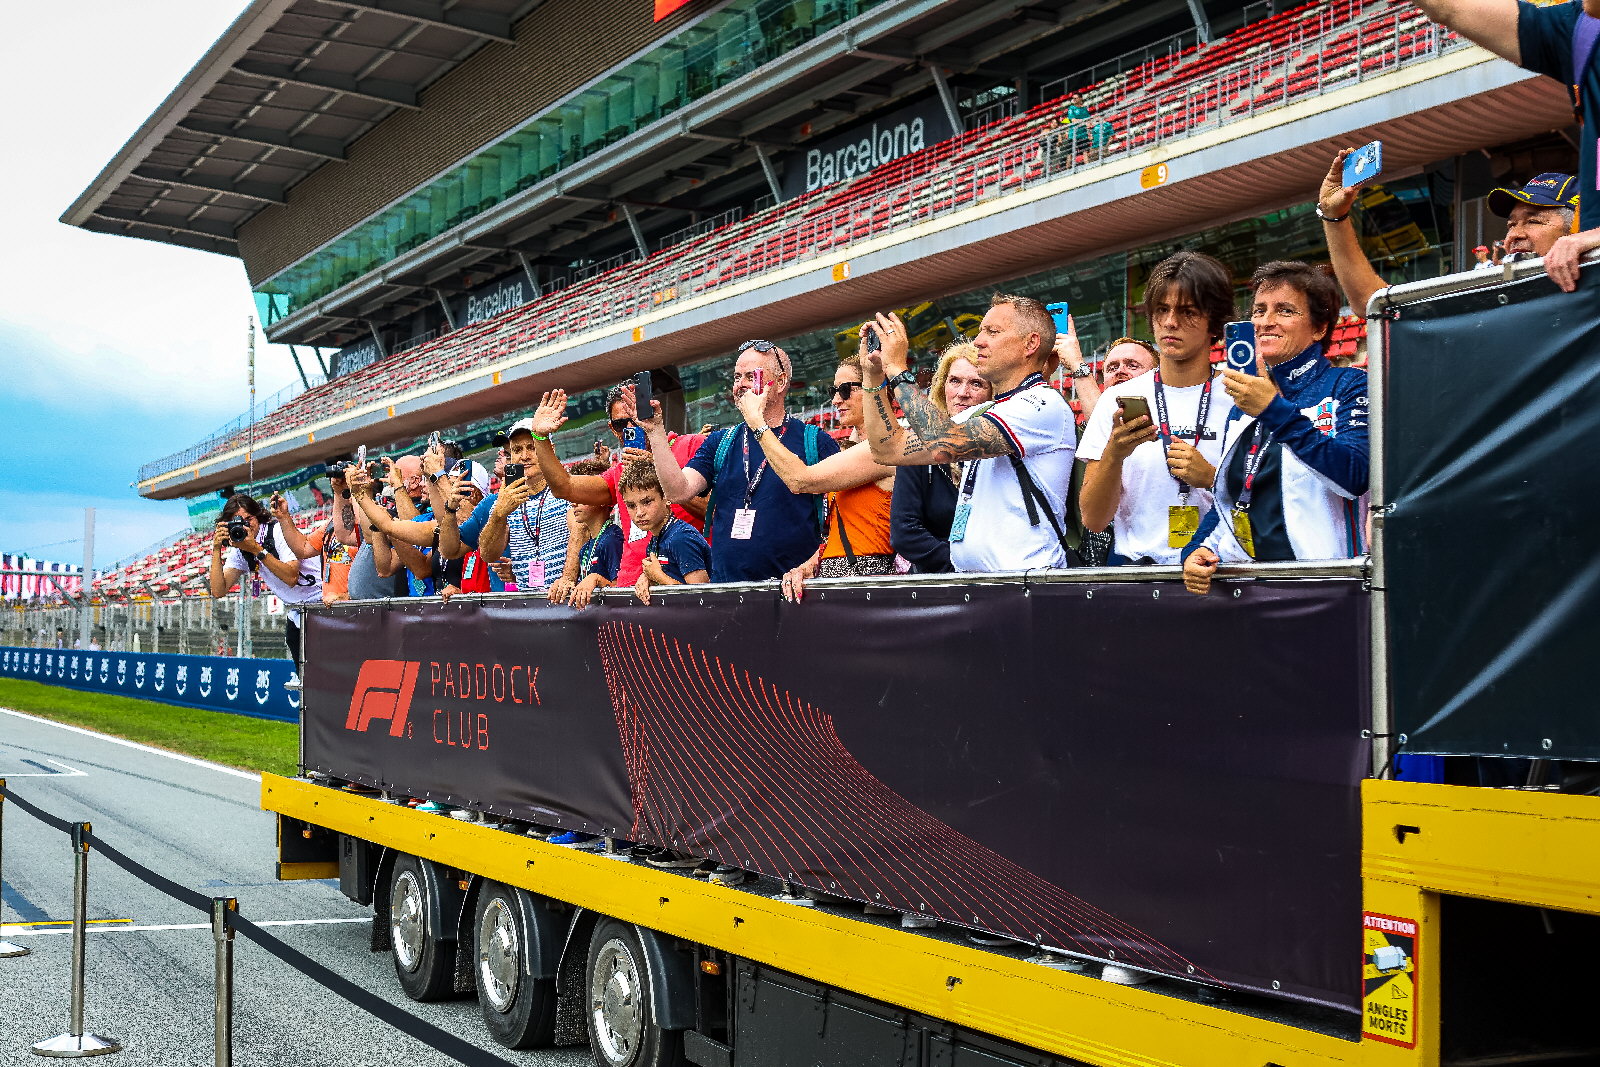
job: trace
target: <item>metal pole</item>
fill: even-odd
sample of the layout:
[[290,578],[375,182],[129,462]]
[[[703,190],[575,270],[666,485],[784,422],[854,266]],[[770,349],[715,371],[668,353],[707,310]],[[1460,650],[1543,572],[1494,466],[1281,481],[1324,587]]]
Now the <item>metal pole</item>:
[[[0,958],[12,958],[27,955],[31,950],[0,939]],[[0,777],[0,859],[3,859],[3,827],[4,805],[5,798],[3,794],[6,784],[5,779]],[[0,896],[0,920],[3,920],[3,896]],[[3,874],[0,874],[0,889],[4,888]],[[3,921],[0,921],[0,930],[3,930]]]
[[85,508],[84,517],[83,558],[80,597],[79,648],[88,650],[92,637],[92,618],[91,589],[94,573],[95,508]]
[[256,410],[255,351],[256,333],[254,319],[251,315],[248,319],[248,366],[250,401],[247,458],[247,480],[253,481],[253,456],[255,440],[254,434]]
[[233,947],[234,931],[227,923],[227,913],[237,910],[237,898],[212,898],[212,931],[215,947],[215,1010],[214,1014],[215,1056],[215,1067],[231,1067],[232,1059],[233,985]]
[[84,1021],[88,859],[88,835],[91,831],[91,823],[83,822],[74,824],[72,831],[72,845],[74,856],[74,889],[72,943],[71,1029],[69,1033],[35,1043],[31,1050],[37,1055],[54,1058],[81,1058],[111,1054],[122,1051],[120,1043],[104,1036],[84,1033]]

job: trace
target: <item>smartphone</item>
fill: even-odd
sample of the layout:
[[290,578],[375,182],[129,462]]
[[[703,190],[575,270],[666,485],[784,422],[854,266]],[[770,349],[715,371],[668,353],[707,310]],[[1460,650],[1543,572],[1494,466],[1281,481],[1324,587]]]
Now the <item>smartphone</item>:
[[524,477],[524,464],[518,463],[508,462],[504,468],[503,484],[509,484]]
[[1344,187],[1351,188],[1372,180],[1382,172],[1382,141],[1374,141],[1353,151],[1343,162],[1342,180]]
[[761,368],[757,368],[754,372],[753,391],[759,394],[763,393],[765,389],[765,371]]
[[441,473],[446,476],[455,476],[457,466],[466,467],[468,461],[464,460],[458,460],[454,458],[446,458],[441,469]]
[[1151,414],[1148,399],[1142,396],[1123,396],[1116,399],[1122,413],[1124,425],[1141,416],[1148,418]]
[[367,463],[367,449],[365,445],[360,445],[356,451],[354,463],[354,466],[365,468]]
[[654,417],[653,406],[652,374],[648,369],[636,373],[633,377],[637,417],[648,420]]
[[1253,321],[1236,321],[1227,323],[1224,328],[1223,343],[1227,368],[1254,376],[1257,372],[1256,343]]
[[442,436],[441,431],[435,430],[429,436],[426,450],[437,453],[441,451],[441,444]]
[[649,450],[648,440],[643,430],[635,424],[622,436],[622,443],[625,448],[634,448],[642,450]]
[[863,331],[865,332],[866,352],[871,353],[875,353],[880,351],[882,347],[881,339],[875,327],[871,325],[863,325]]
[[1046,304],[1046,309],[1051,315],[1058,335],[1065,336],[1070,330],[1069,318],[1069,304],[1064,302]]

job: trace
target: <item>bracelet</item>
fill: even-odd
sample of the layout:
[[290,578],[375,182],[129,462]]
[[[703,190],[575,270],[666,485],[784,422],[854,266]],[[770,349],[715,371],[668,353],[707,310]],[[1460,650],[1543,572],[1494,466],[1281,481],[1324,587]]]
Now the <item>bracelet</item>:
[[1341,216],[1332,216],[1325,214],[1319,201],[1316,205],[1314,211],[1317,217],[1325,222],[1332,223],[1338,223],[1346,221],[1349,217],[1349,212]]
[[864,392],[871,393],[875,393],[880,392],[889,384],[887,379],[876,387],[867,386],[864,382],[859,386]]
[[548,442],[550,439],[548,435],[543,435],[530,431],[530,435],[533,440],[541,442]]

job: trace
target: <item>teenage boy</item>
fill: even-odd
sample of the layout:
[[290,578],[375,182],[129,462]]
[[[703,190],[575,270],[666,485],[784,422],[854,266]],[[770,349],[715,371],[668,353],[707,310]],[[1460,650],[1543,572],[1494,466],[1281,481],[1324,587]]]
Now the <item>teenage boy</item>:
[[[1152,370],[1108,389],[1086,427],[1077,455],[1085,464],[1079,511],[1088,531],[1116,530],[1112,563],[1179,564],[1181,552],[1212,505],[1211,492],[1232,402],[1212,373],[1210,350],[1234,312],[1232,279],[1227,268],[1213,257],[1184,250],[1156,265],[1146,285],[1145,309],[1158,343],[1158,365]],[[1129,417],[1123,406],[1131,398],[1140,398],[1150,414]]]
[[619,485],[625,505],[634,524],[647,532],[648,541],[640,575],[634,587],[636,595],[642,603],[649,604],[652,586],[708,583],[711,553],[705,538],[691,524],[672,515],[653,463],[647,460],[634,460],[623,469]]

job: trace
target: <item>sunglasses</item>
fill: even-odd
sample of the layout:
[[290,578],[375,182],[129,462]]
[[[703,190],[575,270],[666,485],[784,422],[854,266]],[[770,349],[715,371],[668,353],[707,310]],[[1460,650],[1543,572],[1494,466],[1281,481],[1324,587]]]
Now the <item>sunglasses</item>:
[[634,420],[627,418],[609,419],[609,424],[612,430],[619,434],[621,434],[630,428]]
[[758,339],[751,339],[739,345],[737,352],[741,354],[748,350],[754,350],[762,354],[777,353],[781,371],[786,375],[790,375],[791,371],[784,353],[776,344],[768,340]]
[[840,400],[848,402],[856,390],[864,388],[861,382],[846,381],[833,387],[833,394],[838,396]]

